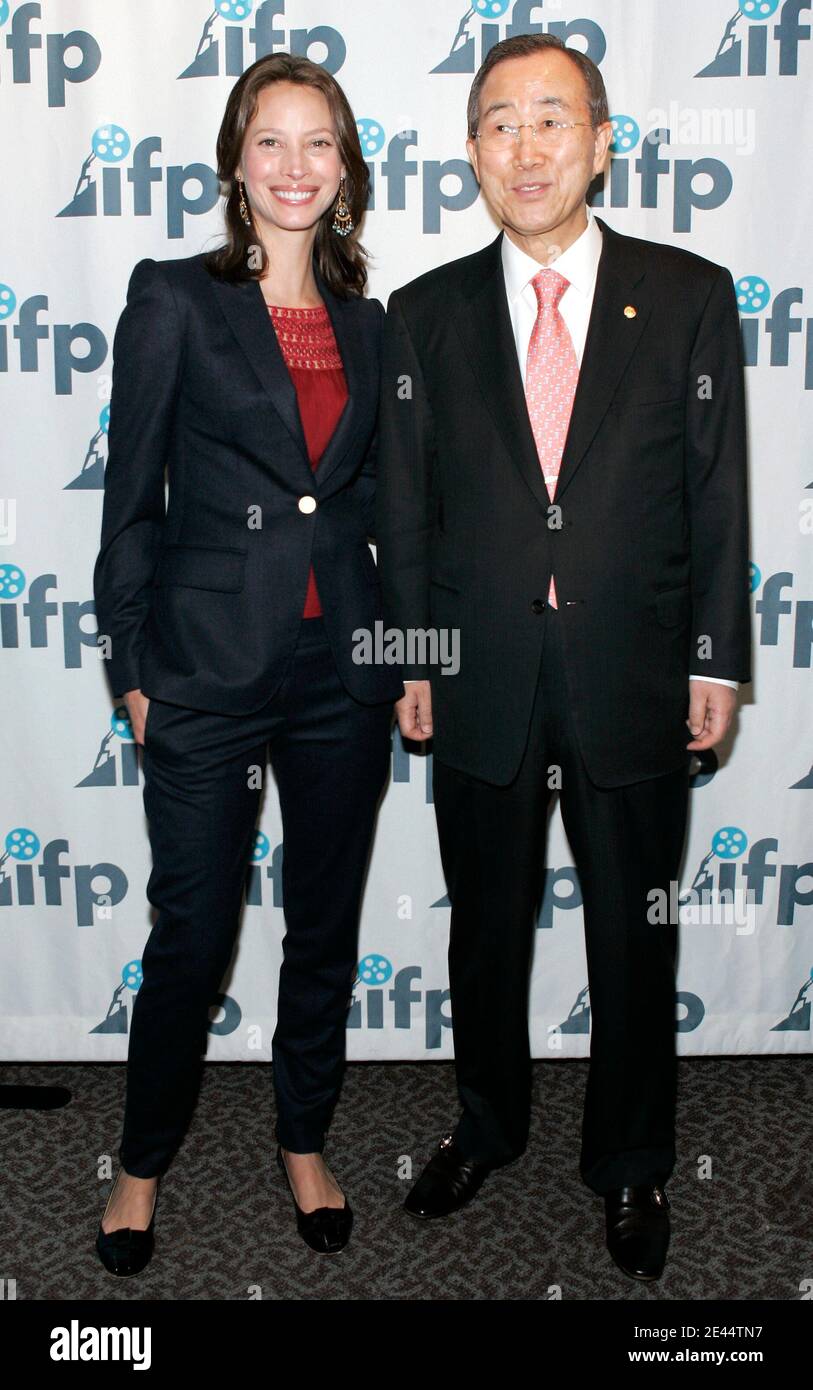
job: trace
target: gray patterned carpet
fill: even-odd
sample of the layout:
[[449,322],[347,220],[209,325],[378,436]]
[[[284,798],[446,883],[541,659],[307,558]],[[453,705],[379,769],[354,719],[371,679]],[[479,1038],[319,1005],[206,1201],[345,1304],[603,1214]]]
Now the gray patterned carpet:
[[[400,1176],[408,1155],[416,1177],[436,1140],[458,1118],[452,1063],[349,1064],[326,1155],[357,1215],[349,1247],[334,1257],[312,1255],[296,1232],[291,1198],[273,1161],[271,1077],[267,1064],[208,1065],[193,1126],[161,1188],[157,1208],[155,1257],[141,1276],[119,1280],[104,1271],[92,1246],[110,1183],[97,1178],[99,1158],[117,1150],[125,1079],[123,1065],[15,1065],[2,1068],[3,1083],[67,1085],[74,1102],[56,1112],[0,1111],[0,1155],[3,1190],[0,1274],[15,1281],[18,1300],[84,1299],[221,1300],[272,1299],[407,1300],[798,1300],[804,1279],[813,1280],[813,1185],[810,1138],[813,1091],[813,1057],[683,1059],[679,1066],[679,1163],[668,1189],[672,1205],[672,1239],[666,1273],[656,1285],[641,1285],[618,1272],[604,1246],[603,1205],[578,1176],[579,1133],[586,1061],[535,1063],[535,1102],[530,1145],[522,1159],[490,1176],[474,1203],[450,1219],[420,1224],[399,1209],[410,1183]],[[711,1177],[697,1176],[702,1155],[711,1162]]]

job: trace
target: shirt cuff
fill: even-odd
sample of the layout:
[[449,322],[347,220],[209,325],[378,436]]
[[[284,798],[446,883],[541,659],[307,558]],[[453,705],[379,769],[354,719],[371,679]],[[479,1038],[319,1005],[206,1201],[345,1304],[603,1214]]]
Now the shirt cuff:
[[731,687],[736,690],[739,689],[739,682],[725,679],[708,676],[703,676],[695,674],[690,674],[689,680],[704,680],[710,683],[715,683]]

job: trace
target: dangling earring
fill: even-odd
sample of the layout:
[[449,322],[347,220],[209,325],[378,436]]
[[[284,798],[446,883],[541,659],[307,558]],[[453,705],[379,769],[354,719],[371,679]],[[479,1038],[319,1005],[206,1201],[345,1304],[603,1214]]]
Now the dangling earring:
[[332,225],[332,230],[342,237],[346,236],[353,230],[354,226],[350,210],[345,198],[345,176],[341,175],[338,200]]
[[248,212],[248,208],[245,198],[245,189],[242,180],[238,180],[241,196],[238,208],[241,218],[247,226],[251,226],[251,218]]

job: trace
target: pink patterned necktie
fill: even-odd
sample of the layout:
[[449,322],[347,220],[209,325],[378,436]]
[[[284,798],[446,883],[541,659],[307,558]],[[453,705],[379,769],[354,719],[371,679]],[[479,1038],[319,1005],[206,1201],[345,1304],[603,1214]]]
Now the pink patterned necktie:
[[[555,270],[547,268],[539,271],[531,281],[537,297],[538,311],[528,348],[525,388],[529,417],[549,498],[553,501],[579,373],[577,358],[570,334],[557,305],[570,282]],[[552,575],[547,601],[555,608],[559,607]]]

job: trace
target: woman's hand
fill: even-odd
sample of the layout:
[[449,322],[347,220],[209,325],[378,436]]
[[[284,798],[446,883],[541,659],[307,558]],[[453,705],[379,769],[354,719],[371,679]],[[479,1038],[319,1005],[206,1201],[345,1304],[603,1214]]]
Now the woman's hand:
[[143,747],[144,741],[144,730],[150,699],[142,694],[140,688],[125,693],[124,697],[127,707],[135,742]]

